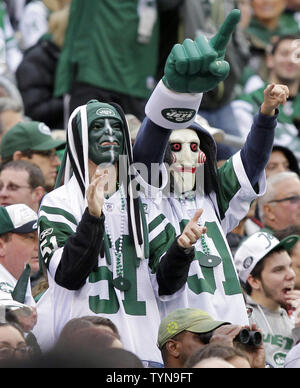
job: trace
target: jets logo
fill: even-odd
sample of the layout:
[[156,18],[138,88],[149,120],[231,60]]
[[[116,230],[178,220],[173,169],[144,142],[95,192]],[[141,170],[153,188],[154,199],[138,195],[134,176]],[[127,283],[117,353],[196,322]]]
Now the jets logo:
[[108,108],[100,108],[96,111],[96,115],[103,116],[109,116],[113,117],[116,116],[114,111],[112,109]]
[[193,119],[196,114],[196,111],[192,109],[182,108],[170,108],[162,110],[162,114],[165,119],[171,122],[178,123],[184,123],[189,121]]

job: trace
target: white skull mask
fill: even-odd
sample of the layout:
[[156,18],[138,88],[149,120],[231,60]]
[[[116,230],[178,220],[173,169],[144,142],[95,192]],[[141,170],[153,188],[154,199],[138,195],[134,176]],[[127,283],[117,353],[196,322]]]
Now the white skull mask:
[[205,163],[206,157],[204,153],[200,149],[200,140],[195,130],[189,129],[181,129],[172,131],[169,141],[173,158],[173,163],[170,167],[170,170],[174,177],[176,192],[182,193],[193,190],[195,184],[197,167]]

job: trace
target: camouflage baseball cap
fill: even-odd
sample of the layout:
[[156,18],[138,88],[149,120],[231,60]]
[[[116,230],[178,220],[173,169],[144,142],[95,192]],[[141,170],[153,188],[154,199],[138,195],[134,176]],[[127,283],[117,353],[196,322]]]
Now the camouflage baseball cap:
[[178,309],[169,314],[162,320],[159,328],[157,345],[161,349],[167,341],[183,331],[189,331],[195,333],[205,333],[215,329],[220,326],[225,324],[229,324],[229,322],[221,321],[217,321],[212,318],[209,314],[199,309],[193,308],[184,308],[182,309]]

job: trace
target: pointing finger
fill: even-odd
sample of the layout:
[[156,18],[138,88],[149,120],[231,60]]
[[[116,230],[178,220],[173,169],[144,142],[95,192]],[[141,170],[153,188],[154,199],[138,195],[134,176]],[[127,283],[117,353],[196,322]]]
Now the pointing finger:
[[235,31],[236,27],[239,22],[241,17],[241,12],[237,9],[233,9],[229,14],[225,20],[221,27],[215,36],[211,39],[210,43],[213,48],[217,51],[222,53],[225,50],[233,32]]
[[200,218],[203,212],[203,209],[199,208],[201,209],[196,210],[196,211],[191,221],[195,222],[197,223],[199,218]]

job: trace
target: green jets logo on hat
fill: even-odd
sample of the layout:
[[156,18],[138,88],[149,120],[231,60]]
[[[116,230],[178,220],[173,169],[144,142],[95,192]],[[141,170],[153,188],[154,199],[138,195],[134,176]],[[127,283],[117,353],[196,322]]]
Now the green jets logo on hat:
[[189,121],[196,115],[196,111],[194,109],[180,108],[170,108],[162,110],[162,114],[165,119],[171,122],[178,123],[184,123]]
[[109,116],[114,117],[116,116],[115,112],[111,109],[109,108],[100,108],[96,111],[96,115],[103,116]]

